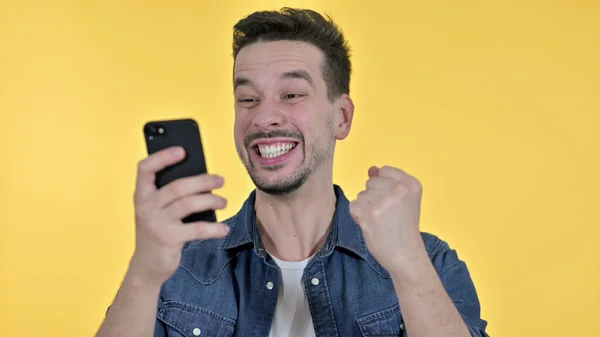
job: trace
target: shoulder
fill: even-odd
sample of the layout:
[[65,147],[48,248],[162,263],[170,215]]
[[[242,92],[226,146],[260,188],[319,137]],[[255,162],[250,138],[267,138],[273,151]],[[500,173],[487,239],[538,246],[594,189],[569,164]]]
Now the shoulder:
[[[193,276],[198,281],[203,284],[209,284],[215,281],[219,276],[227,264],[235,257],[235,253],[223,249],[223,245],[225,238],[218,239],[196,240],[185,244],[182,253],[180,267]],[[231,224],[231,218],[222,222],[227,224]]]
[[428,254],[431,261],[438,273],[443,274],[451,270],[460,269],[468,270],[465,262],[461,260],[457,251],[455,248],[451,247],[449,243],[438,236],[427,232],[422,232],[421,234]]

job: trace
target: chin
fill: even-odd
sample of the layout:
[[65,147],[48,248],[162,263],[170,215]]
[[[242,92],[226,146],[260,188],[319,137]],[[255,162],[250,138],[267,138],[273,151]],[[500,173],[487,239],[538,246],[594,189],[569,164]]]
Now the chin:
[[302,172],[290,175],[284,178],[274,179],[270,177],[271,179],[265,177],[261,177],[252,174],[251,177],[257,189],[267,194],[272,195],[284,195],[292,193],[298,190],[308,179],[310,172]]

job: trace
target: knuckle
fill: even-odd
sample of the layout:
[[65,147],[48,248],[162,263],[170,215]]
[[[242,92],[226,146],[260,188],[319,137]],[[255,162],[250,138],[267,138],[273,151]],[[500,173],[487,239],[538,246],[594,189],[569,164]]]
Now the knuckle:
[[391,175],[399,173],[399,171],[398,169],[388,165],[386,165],[380,168],[380,172],[382,172],[386,175]]
[[207,230],[206,226],[202,225],[203,224],[199,224],[194,227],[194,235],[197,237],[202,237],[206,235],[207,235]]
[[388,165],[383,165],[379,170],[380,172],[389,173],[389,172],[391,169],[392,168]]
[[184,194],[184,186],[182,182],[183,181],[173,181],[169,186],[169,193],[170,193],[172,197],[178,198],[183,196]]
[[389,194],[383,197],[382,197],[375,208],[374,212],[376,212],[376,216],[379,216],[386,212],[389,209],[393,209],[393,208],[398,206],[398,205],[401,201],[401,197],[397,195],[393,194]]
[[181,208],[184,211],[182,212],[188,213],[194,211],[195,201],[193,197],[185,197],[187,198],[182,198],[179,203]]
[[378,219],[384,211],[383,207],[381,207],[381,204],[378,205],[370,208],[369,213],[370,216],[375,219]]
[[423,190],[423,186],[421,182],[415,178],[412,183],[412,190],[416,192],[422,192]]
[[138,161],[137,168],[138,172],[145,172],[148,164],[147,163],[147,159],[143,159],[143,160]]
[[141,203],[135,207],[135,214],[136,218],[144,219],[151,210],[148,204],[149,203]]
[[408,192],[408,190],[405,185],[404,185],[400,183],[396,183],[394,187],[393,188],[396,193],[394,194],[397,195],[399,197],[404,197]]

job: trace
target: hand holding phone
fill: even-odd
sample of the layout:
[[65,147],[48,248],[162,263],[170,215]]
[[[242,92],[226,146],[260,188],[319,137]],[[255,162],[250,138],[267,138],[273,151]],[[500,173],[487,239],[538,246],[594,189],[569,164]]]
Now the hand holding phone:
[[[174,120],[156,121],[148,122],[144,127],[144,132],[148,154],[151,155],[159,151],[175,146],[182,147],[185,152],[185,158],[181,161],[162,170],[156,173],[155,183],[157,188],[161,188],[178,179],[205,174],[207,173],[207,167],[198,124],[192,119]],[[205,221],[216,222],[216,215],[214,210],[210,209],[199,213],[194,213],[181,220],[185,223],[200,221]]]
[[172,121],[149,122],[144,129],[149,156],[139,163],[135,194],[134,198],[136,221],[136,246],[130,269],[136,276],[146,282],[162,284],[174,273],[180,263],[182,246],[189,241],[224,237],[228,232],[228,225],[216,222],[214,210],[224,208],[227,200],[211,192],[224,184],[223,177],[208,174],[197,124],[192,120],[176,120]]

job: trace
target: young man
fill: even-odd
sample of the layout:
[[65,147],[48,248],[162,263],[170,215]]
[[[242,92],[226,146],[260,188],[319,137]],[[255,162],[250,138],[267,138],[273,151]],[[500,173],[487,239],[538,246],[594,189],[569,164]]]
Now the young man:
[[365,190],[351,203],[340,188],[331,181],[335,143],[350,133],[354,109],[349,93],[351,66],[344,37],[334,24],[313,11],[284,9],[277,12],[257,12],[242,20],[235,26],[233,83],[236,102],[235,135],[237,151],[256,187],[238,213],[220,224],[183,224],[179,221],[190,213],[225,207],[226,200],[212,192],[224,184],[222,177],[207,175],[182,179],[158,190],[153,186],[156,172],[181,160],[184,155],[181,149],[167,149],[140,162],[135,196],[136,218],[136,249],[124,281],[97,336],[265,336],[325,337],[372,336],[451,337],[486,336],[486,322],[480,318],[479,300],[465,264],[445,242],[419,230],[421,187],[417,179],[395,167],[370,167]]

